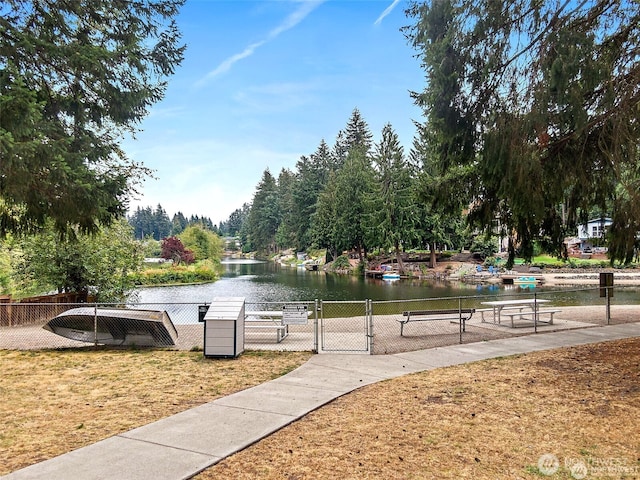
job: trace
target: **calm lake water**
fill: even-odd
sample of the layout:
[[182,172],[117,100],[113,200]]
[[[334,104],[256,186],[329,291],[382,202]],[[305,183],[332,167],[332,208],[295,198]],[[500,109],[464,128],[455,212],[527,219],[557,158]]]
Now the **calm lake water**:
[[[531,294],[534,290],[511,286],[483,285],[473,285],[460,282],[446,282],[407,280],[389,281],[308,271],[303,268],[282,267],[271,262],[240,260],[223,261],[225,270],[221,279],[213,283],[200,285],[143,288],[138,293],[138,301],[142,303],[209,303],[215,297],[234,296],[245,297],[248,303],[325,300],[323,301],[360,300],[370,299],[376,301],[456,297],[491,296],[509,294]],[[598,296],[598,291],[590,287],[536,287],[535,292],[548,298],[551,290],[558,291],[551,296],[557,305],[588,305],[603,302]],[[613,302],[620,304],[640,304],[640,288],[616,288]]]

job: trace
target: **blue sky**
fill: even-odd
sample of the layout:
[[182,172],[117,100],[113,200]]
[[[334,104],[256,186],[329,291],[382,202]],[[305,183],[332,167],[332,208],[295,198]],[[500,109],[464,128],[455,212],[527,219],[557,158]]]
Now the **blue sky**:
[[154,170],[155,179],[146,180],[138,197],[131,202],[131,208],[162,205],[170,216],[179,211],[188,216],[197,215],[210,217],[215,224],[227,219],[230,213],[252,199],[256,187],[266,167],[276,177],[283,167],[293,170],[300,156],[314,153],[323,138],[332,147],[339,130],[344,128],[354,108],[358,108],[378,142],[384,124],[392,124],[406,150],[410,147],[415,131],[412,120],[421,120],[421,113],[409,96],[409,90],[422,90],[425,76],[399,28],[411,23],[404,12],[409,2],[397,0],[311,0],[299,1],[277,0],[249,1],[187,0],[177,21],[187,47],[184,62],[170,79],[165,98],[153,107],[135,140],[126,140],[123,146],[128,156]]

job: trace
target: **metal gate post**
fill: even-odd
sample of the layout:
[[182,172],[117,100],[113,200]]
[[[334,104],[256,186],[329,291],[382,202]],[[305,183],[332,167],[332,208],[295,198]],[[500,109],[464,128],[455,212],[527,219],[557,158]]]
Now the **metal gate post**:
[[98,335],[97,331],[98,327],[97,312],[97,304],[98,303],[94,304],[94,347],[97,347],[98,343]]
[[317,348],[324,350],[325,343],[324,334],[324,307],[323,300],[320,300],[317,314],[318,318],[317,333],[319,341],[319,347]]
[[538,315],[537,292],[534,292],[534,333],[537,333]]
[[319,324],[318,319],[319,303],[318,299],[315,299],[314,306],[314,330],[313,328],[314,334],[314,351],[316,354],[319,352],[318,339],[319,338],[318,327]]
[[369,353],[373,356],[374,338],[373,334],[374,330],[373,319],[373,301],[368,298],[366,307],[368,318],[368,323],[367,321],[368,329],[367,335],[368,341],[368,345]]
[[461,298],[458,298],[458,304],[459,302],[458,308],[459,318],[459,343],[461,344],[463,343],[462,334],[463,330],[464,330],[463,326],[463,322],[461,310]]

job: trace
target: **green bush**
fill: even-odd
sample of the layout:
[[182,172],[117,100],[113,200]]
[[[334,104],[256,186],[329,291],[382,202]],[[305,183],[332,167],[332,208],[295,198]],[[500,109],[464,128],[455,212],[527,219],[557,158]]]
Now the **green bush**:
[[344,255],[342,255],[336,259],[333,263],[332,267],[336,270],[350,270],[351,268],[351,264],[350,264],[348,256]]
[[485,258],[484,265],[487,266],[496,266],[498,262],[498,260],[496,257],[492,256]]
[[146,269],[141,272],[131,275],[132,281],[137,285],[160,285],[177,284],[200,283],[212,282],[218,279],[219,275],[217,270],[212,262],[199,262],[198,264],[187,266],[175,266],[173,265]]
[[498,241],[497,237],[493,236],[488,238],[484,235],[477,235],[473,241],[471,247],[471,251],[475,253],[479,253],[483,258],[489,257],[497,253],[498,249]]

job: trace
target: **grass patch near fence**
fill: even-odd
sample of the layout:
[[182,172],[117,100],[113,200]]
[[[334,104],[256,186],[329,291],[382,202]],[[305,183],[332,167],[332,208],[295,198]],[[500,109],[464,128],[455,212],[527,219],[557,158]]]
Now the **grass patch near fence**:
[[236,360],[205,359],[201,353],[151,349],[127,350],[86,348],[82,349],[35,351],[0,351],[0,399],[0,475],[58,455],[221,397],[276,378],[304,363],[312,354],[304,352],[246,352]]

